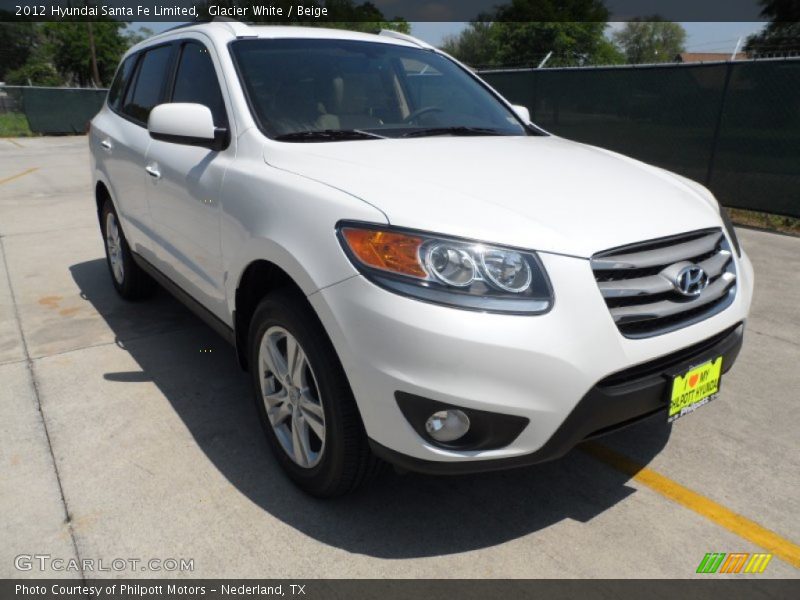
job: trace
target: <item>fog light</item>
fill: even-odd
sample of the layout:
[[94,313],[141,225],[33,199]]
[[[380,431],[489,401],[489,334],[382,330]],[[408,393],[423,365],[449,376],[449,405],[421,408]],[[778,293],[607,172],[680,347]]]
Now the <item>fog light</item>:
[[456,409],[437,411],[428,418],[425,425],[427,433],[435,440],[441,442],[451,442],[457,440],[467,433],[470,426],[470,422],[468,416],[463,411]]

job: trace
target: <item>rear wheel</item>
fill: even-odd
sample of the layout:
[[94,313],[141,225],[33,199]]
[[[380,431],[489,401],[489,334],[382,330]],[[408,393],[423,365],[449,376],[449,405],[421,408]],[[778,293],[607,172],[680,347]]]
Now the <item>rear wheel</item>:
[[106,199],[101,214],[101,229],[105,245],[107,262],[114,287],[121,296],[128,300],[137,300],[148,296],[153,290],[155,283],[135,262],[121,227],[117,213],[111,201]]
[[333,347],[312,310],[301,296],[284,291],[280,291],[269,295],[260,303],[251,322],[249,341],[249,358],[257,408],[268,439],[282,468],[301,489],[317,497],[331,497],[350,492],[379,471],[381,463],[370,451],[364,429],[347,379]]

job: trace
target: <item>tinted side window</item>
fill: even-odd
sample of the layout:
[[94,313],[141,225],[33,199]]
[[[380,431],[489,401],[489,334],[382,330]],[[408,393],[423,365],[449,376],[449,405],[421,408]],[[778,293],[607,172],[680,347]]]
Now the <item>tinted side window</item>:
[[108,98],[108,103],[111,108],[115,110],[119,110],[122,99],[122,95],[130,79],[137,59],[137,55],[132,55],[125,60],[119,68],[109,91]]
[[227,121],[224,104],[215,69],[208,51],[204,46],[198,43],[191,42],[185,44],[182,51],[174,87],[172,102],[198,103],[207,106],[211,111],[216,127],[227,127]]
[[146,52],[140,61],[135,82],[127,95],[122,109],[125,114],[142,123],[146,123],[152,108],[161,102],[163,89],[168,76],[168,70],[172,50],[172,46],[163,46]]

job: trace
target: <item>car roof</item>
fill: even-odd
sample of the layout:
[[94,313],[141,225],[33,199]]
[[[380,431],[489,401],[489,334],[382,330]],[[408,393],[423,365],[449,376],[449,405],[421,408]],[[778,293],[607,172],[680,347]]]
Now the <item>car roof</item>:
[[261,25],[249,25],[238,21],[226,20],[216,20],[212,22],[182,25],[151,37],[132,47],[127,54],[132,53],[153,45],[169,41],[189,32],[202,32],[219,44],[225,44],[235,39],[331,39],[360,41],[398,45],[408,47],[433,48],[426,43],[411,36],[389,30],[383,30],[378,34],[367,33],[338,29],[316,27]]

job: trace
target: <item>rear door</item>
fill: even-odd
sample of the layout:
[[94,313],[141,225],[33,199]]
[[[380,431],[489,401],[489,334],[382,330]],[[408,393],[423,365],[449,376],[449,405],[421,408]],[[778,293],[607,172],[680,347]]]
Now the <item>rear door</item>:
[[[146,167],[151,176],[148,181],[148,201],[156,232],[161,240],[157,266],[173,281],[225,322],[229,321],[225,305],[220,235],[220,194],[225,171],[235,156],[235,144],[230,141],[225,149],[218,151],[202,147],[152,140],[146,156]],[[202,104],[211,110],[215,126],[230,131],[230,122],[213,52],[200,39],[186,39],[178,43],[174,82],[167,95],[167,101]]]
[[108,107],[113,114],[98,122],[99,128],[94,135],[99,148],[97,152],[98,160],[103,163],[115,202],[122,221],[126,236],[133,250],[141,254],[152,248],[155,242],[147,202],[147,176],[145,172],[145,157],[151,141],[146,125],[150,110],[162,100],[171,71],[174,47],[168,44],[150,48],[126,59],[122,66],[118,77],[109,93]]

